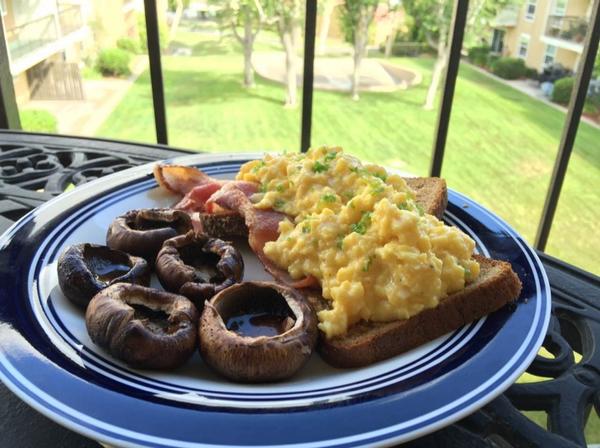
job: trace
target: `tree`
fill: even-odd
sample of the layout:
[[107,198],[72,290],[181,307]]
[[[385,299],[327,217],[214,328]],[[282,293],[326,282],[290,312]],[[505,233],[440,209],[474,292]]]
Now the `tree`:
[[275,24],[285,52],[286,84],[286,96],[285,107],[293,107],[297,106],[297,54],[300,43],[304,2],[301,0],[268,0],[264,2],[265,6],[261,12],[267,22]]
[[331,22],[331,18],[335,7],[339,4],[339,0],[324,0],[318,4],[322,9],[320,30],[319,34],[317,50],[317,54],[324,55],[326,51],[327,39],[329,32]]
[[[182,17],[184,6],[184,1],[180,0],[169,0],[169,8],[174,7],[173,11],[175,13],[172,20],[171,27],[169,33],[169,40],[171,41],[174,39]],[[189,4],[189,0],[185,3]]]
[[393,45],[396,39],[399,30],[404,21],[401,12],[401,5],[400,1],[396,0],[389,0],[388,3],[388,10],[386,16],[385,16],[388,22],[389,32],[386,39],[384,55],[387,58],[391,57],[392,53]]
[[353,71],[351,81],[351,92],[353,100],[358,100],[359,96],[358,92],[359,84],[360,67],[365,54],[368,42],[368,28],[373,19],[376,7],[380,0],[345,0],[344,5],[342,18],[346,34],[346,38],[352,42],[354,47],[353,56]]
[[[424,109],[433,109],[436,94],[439,88],[448,57],[447,42],[451,19],[453,2],[445,0],[403,0],[402,4],[406,12],[414,18],[416,28],[423,36],[428,44],[436,51],[437,57],[424,105]],[[514,2],[514,0],[473,0],[470,4],[467,20],[465,35],[469,36],[474,34],[471,30],[479,30],[479,35],[483,35],[483,30],[487,28],[491,19],[498,13],[500,9]]]
[[[256,37],[262,26],[262,21],[260,13],[262,8],[258,0],[230,0],[225,2],[219,1],[218,4],[222,5],[222,9],[217,16],[222,27],[230,28],[235,38],[243,47],[244,61],[244,80],[243,84],[246,88],[255,86],[254,77],[254,70],[252,64],[252,58],[253,48]],[[243,28],[243,35],[239,34],[238,27]]]

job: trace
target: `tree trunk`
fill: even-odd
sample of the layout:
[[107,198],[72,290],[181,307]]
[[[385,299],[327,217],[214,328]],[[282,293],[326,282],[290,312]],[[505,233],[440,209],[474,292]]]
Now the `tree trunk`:
[[[443,50],[438,49],[438,57],[436,61],[432,75],[432,79],[430,84],[428,90],[425,103],[423,107],[427,110],[432,110],[434,106],[436,94],[439,88],[444,70],[447,62],[447,58],[444,45]],[[443,48],[441,44],[439,44],[439,48]]]
[[394,27],[391,31],[386,40],[385,52],[384,54],[385,58],[388,58],[392,56],[393,45],[395,41],[397,33],[397,29]]
[[244,36],[243,40],[244,58],[244,87],[254,87],[254,72],[252,64],[252,58],[253,46],[255,35],[253,32],[252,27],[251,19],[249,15],[246,15],[244,23]]
[[326,54],[327,39],[329,32],[331,21],[331,17],[333,13],[335,5],[335,0],[326,0],[324,6],[319,35],[319,41],[317,49],[317,54],[322,55]]
[[178,27],[182,17],[183,11],[183,1],[181,0],[177,0],[177,4],[175,13],[171,27],[169,31],[169,41],[172,41],[175,37]]
[[359,18],[354,37],[354,50],[353,61],[354,63],[351,81],[351,94],[353,100],[359,100],[359,93],[360,67],[365,53],[368,40],[368,26],[370,21],[371,13],[370,9],[363,7],[360,12]]
[[294,44],[294,30],[287,26],[286,29],[282,30],[281,37],[285,52],[286,82],[286,96],[285,107],[297,107],[297,61],[296,48]]
[[437,58],[432,75],[432,79],[429,86],[425,102],[423,108],[426,110],[433,110],[436,95],[440,85],[445,67],[447,63],[447,52],[446,50],[449,24],[446,24],[443,17],[444,11],[443,1],[441,0],[438,4],[438,10],[437,15],[441,24],[439,32],[439,36],[437,44]]

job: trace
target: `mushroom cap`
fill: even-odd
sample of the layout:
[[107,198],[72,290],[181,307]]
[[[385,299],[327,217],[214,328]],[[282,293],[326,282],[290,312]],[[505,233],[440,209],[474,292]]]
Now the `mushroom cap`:
[[80,307],[85,308],[94,295],[108,286],[117,283],[134,283],[144,285],[148,285],[150,281],[150,270],[147,262],[142,258],[130,255],[122,251],[111,249],[106,246],[86,243],[69,246],[61,255],[57,263],[58,280],[61,289],[68,299]]
[[152,264],[164,241],[168,239],[187,232],[193,228],[190,216],[183,211],[171,209],[142,209],[138,210],[132,210],[116,218],[109,227],[106,238],[108,247],[143,257]]
[[[123,283],[118,283],[105,289],[94,296],[86,310],[86,327],[93,342],[106,349],[115,357],[134,367],[153,369],[172,369],[185,363],[194,352],[197,344],[196,336],[199,313],[193,304],[185,297],[151,288]],[[149,314],[164,314],[167,318],[154,320]],[[144,308],[151,313],[137,313],[136,306]]]
[[165,241],[156,259],[156,273],[163,287],[169,291],[184,295],[194,302],[198,309],[202,309],[204,302],[220,291],[240,281],[243,276],[244,266],[243,259],[239,251],[230,243],[191,231],[184,235],[178,236]]
[[[282,380],[290,377],[303,367],[310,357],[315,346],[318,334],[316,314],[300,293],[290,287],[270,282],[243,282],[230,287],[217,294],[211,301],[206,303],[200,321],[199,331],[200,351],[204,360],[212,369],[233,381],[256,383]],[[292,320],[280,333],[273,336],[245,336],[228,329],[225,321],[239,313],[262,304],[267,311],[274,306],[278,307],[277,314],[285,307]],[[281,301],[282,305],[276,302]]]

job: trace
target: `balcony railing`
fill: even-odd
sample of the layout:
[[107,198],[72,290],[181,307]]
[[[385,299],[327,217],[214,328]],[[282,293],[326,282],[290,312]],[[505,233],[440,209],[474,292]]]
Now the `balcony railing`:
[[[585,31],[590,31],[587,35],[583,32],[583,49],[554,167],[535,241],[535,247],[541,251],[545,248],[581,117],[588,87],[592,72],[600,38],[600,1],[595,1],[591,9],[589,25],[585,22]],[[453,101],[469,4],[469,0],[454,0],[452,21],[448,43],[448,62],[444,76],[443,91],[439,110],[429,173],[432,176],[440,176]],[[168,144],[164,90],[161,63],[157,7],[155,0],[144,0],[147,35],[147,43],[150,66],[150,72],[157,143]],[[305,31],[302,98],[301,133],[300,151],[306,151],[311,143],[315,41],[317,6],[317,0],[306,0]],[[13,129],[21,127],[11,77],[1,73],[4,68],[8,66],[2,46],[0,46],[0,128]],[[560,37],[562,31],[572,30],[571,39],[577,38],[583,30],[582,19],[572,20],[568,17],[552,18],[549,22],[548,29],[557,30]],[[0,25],[0,43],[3,37],[3,29]]]
[[559,39],[573,43],[581,44],[585,39],[589,26],[588,22],[585,18],[577,16],[549,16],[545,32],[545,36]]
[[27,54],[45,46],[58,39],[59,35],[59,31],[57,25],[54,15],[49,15],[7,30],[7,41],[10,54],[13,60],[19,59]]
[[16,60],[49,44],[57,40],[62,37],[80,29],[83,25],[81,10],[80,5],[64,5],[59,7],[58,14],[51,14],[31,21],[15,27],[6,31],[6,39],[11,57]]
[[508,5],[501,10],[491,22],[492,27],[496,28],[513,27],[517,25],[519,13],[519,5]]
[[82,28],[83,22],[81,8],[79,5],[60,5],[59,8],[58,17],[61,33],[63,36],[69,34],[78,30]]

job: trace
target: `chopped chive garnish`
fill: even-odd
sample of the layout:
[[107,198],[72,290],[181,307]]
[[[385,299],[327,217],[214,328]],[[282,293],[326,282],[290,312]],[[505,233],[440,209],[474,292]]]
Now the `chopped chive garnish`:
[[397,207],[401,210],[409,210],[407,202],[403,202],[399,204],[397,204]]
[[371,192],[372,195],[378,195],[383,193],[384,191],[384,186],[380,184],[381,185],[378,185],[374,186]]
[[278,184],[276,187],[276,191],[278,192],[282,192],[285,191],[285,185],[283,184]]
[[257,165],[252,168],[252,172],[255,173],[257,173],[259,169],[265,166],[266,164],[262,159]]
[[325,156],[324,160],[328,162],[329,161],[331,161],[336,158],[337,154],[337,152],[333,151],[334,152],[330,152]]
[[305,223],[302,228],[302,232],[305,234],[310,233],[311,229],[311,227],[310,223]]
[[265,193],[267,190],[267,184],[265,183],[261,183],[259,186],[258,191],[262,193]]
[[321,161],[316,161],[313,166],[312,168],[313,172],[317,173],[321,173],[328,170],[329,168],[330,167],[326,164],[319,162]]
[[359,234],[364,235],[366,232],[371,223],[371,212],[364,212],[360,220],[356,223],[351,225],[351,230]]
[[276,209],[280,209],[285,205],[285,201],[281,199],[276,199],[274,203],[274,208]]
[[373,175],[378,178],[382,180],[384,183],[387,179],[387,175],[384,173],[374,173]]
[[423,208],[419,203],[415,203],[417,210],[420,216],[423,216],[425,213]]
[[328,193],[321,196],[321,200],[325,202],[331,203],[336,202],[336,195],[334,194]]

